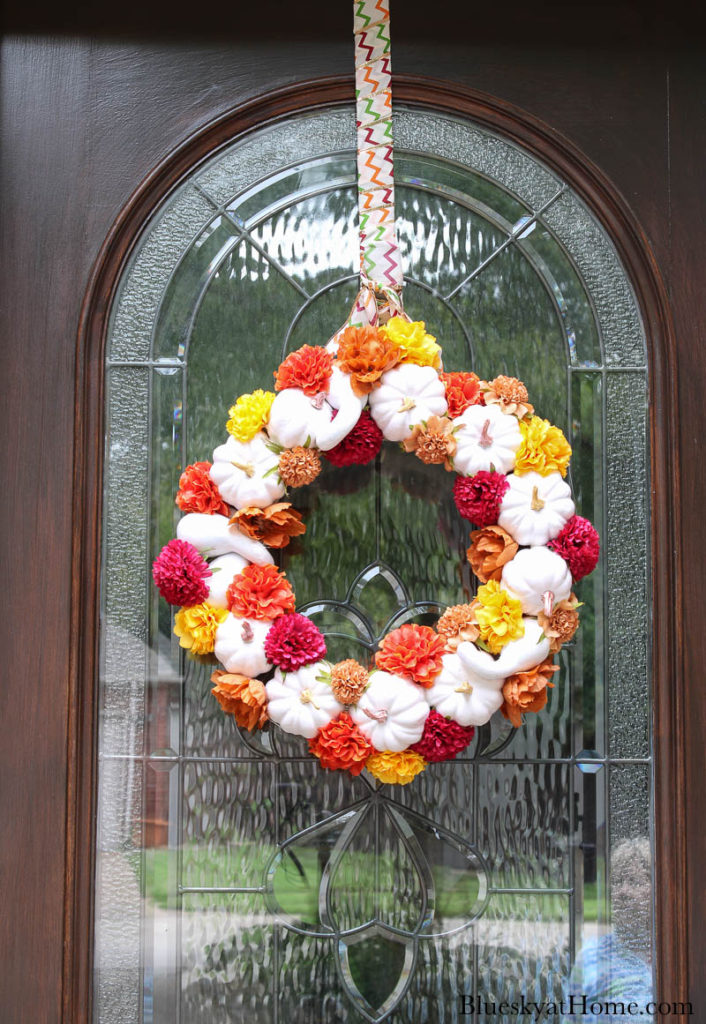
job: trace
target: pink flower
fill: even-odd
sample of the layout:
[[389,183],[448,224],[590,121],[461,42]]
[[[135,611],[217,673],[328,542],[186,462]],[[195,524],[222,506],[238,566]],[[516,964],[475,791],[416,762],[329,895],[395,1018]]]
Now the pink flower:
[[154,581],[161,594],[169,604],[189,607],[202,603],[208,597],[209,589],[204,579],[212,575],[211,569],[196,548],[190,543],[174,538],[161,551],[153,563],[152,572]]
[[426,720],[422,737],[418,742],[409,748],[419,754],[428,762],[439,762],[452,759],[461,751],[469,745],[473,738],[475,731],[473,727],[463,727],[456,722],[441,715],[436,710],[431,710]]
[[367,410],[364,410],[356,424],[346,437],[333,448],[323,453],[330,463],[336,466],[363,465],[373,460],[380,450],[384,435]]
[[327,653],[324,639],[316,625],[304,615],[295,612],[285,614],[276,619],[269,631],[265,640],[264,651],[268,661],[284,671],[294,671],[323,657]]
[[480,528],[497,524],[502,499],[509,486],[507,479],[504,474],[496,472],[481,471],[470,477],[457,476],[454,486],[454,497],[459,513]]
[[600,554],[600,540],[597,532],[591,523],[585,518],[578,516],[573,516],[565,525],[561,532],[555,539],[550,541],[547,546],[561,556],[566,562],[575,581],[580,579],[589,574],[595,569]]

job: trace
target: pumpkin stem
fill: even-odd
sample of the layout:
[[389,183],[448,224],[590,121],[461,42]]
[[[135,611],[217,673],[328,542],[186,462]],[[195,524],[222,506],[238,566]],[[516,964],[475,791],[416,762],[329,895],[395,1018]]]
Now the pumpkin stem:
[[231,460],[231,464],[236,468],[244,472],[248,478],[252,478],[255,474],[255,469],[252,463],[242,463],[236,460]]
[[321,410],[326,400],[326,392],[320,392],[311,399],[311,404],[316,410]]
[[554,593],[549,590],[543,593],[544,613],[548,619],[551,617],[553,611],[554,601]]
[[311,703],[317,711],[321,709],[316,703],[312,697],[310,689],[308,688],[301,692],[300,699],[301,704],[307,704]]
[[388,713],[387,709],[381,709],[373,711],[364,706],[363,710],[366,715],[373,720],[384,722],[388,717]]
[[411,397],[407,396],[404,399],[398,410],[399,413],[410,411],[416,407],[416,403]]
[[455,688],[454,692],[459,693],[465,695],[469,695],[473,693],[473,688],[469,681],[465,680],[459,687]]
[[489,432],[490,424],[490,419],[486,419],[484,423],[478,443],[480,447],[486,449],[492,447],[493,443],[493,439]]
[[532,492],[531,502],[530,506],[532,511],[539,511],[543,509],[546,503],[544,500],[539,497],[538,488],[537,486],[534,486]]
[[254,637],[254,633],[251,625],[247,620],[243,624],[241,632],[241,637],[244,643],[249,643],[253,641]]

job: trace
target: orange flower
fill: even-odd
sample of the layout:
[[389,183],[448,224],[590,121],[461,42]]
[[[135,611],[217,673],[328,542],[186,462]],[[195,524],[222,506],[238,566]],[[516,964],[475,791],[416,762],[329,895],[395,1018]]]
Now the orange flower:
[[450,651],[455,652],[461,642],[473,642],[478,638],[480,630],[476,620],[476,608],[479,607],[479,602],[475,601],[470,604],[452,606],[445,611],[436,624],[437,633],[444,638],[446,647]]
[[209,474],[211,463],[207,462],[198,462],[186,467],[179,478],[179,489],[176,495],[175,502],[182,511],[189,513],[194,512],[199,513],[228,515],[230,510]]
[[436,634],[430,627],[410,624],[395,629],[385,637],[375,659],[376,664],[379,669],[410,678],[426,688],[431,687],[435,678],[442,669],[442,658],[445,651],[444,639]]
[[301,522],[302,514],[298,511],[293,509],[290,503],[280,501],[265,508],[250,507],[241,509],[230,519],[244,534],[273,548],[283,548],[289,544],[291,537],[305,533],[307,527]]
[[498,404],[503,412],[516,415],[518,419],[523,419],[526,415],[534,413],[534,407],[529,403],[527,387],[517,378],[500,375],[490,382],[480,381],[480,387],[486,405]]
[[344,372],[350,375],[350,383],[355,394],[359,396],[367,394],[379,385],[382,374],[396,365],[399,361],[401,353],[398,347],[374,327],[347,327],[340,336],[337,357],[337,366]]
[[343,712],[322,727],[314,738],[309,741],[309,751],[319,759],[323,768],[340,769],[347,770],[353,775],[358,776],[365,766],[366,761],[375,750],[347,713]]
[[550,639],[550,652],[556,653],[562,645],[572,639],[579,626],[579,616],[577,610],[581,605],[573,592],[569,598],[556,604],[551,616],[547,617],[543,611],[539,613],[537,619],[544,632],[545,636]]
[[480,381],[477,375],[471,372],[442,372],[438,375],[444,384],[448,409],[448,414],[452,419],[461,415],[469,406],[483,404],[483,397],[480,391]]
[[553,665],[553,658],[548,658],[530,671],[513,674],[506,679],[502,689],[504,702],[500,709],[503,715],[510,720],[513,726],[518,727],[522,724],[522,713],[537,712],[545,707],[547,700],[547,687],[553,687],[551,680],[553,673],[559,670],[559,666]]
[[432,415],[423,423],[414,425],[412,432],[403,442],[404,451],[414,452],[419,459],[426,464],[443,464],[448,471],[453,469],[452,458],[456,451],[457,443],[453,433],[453,423],[445,416]]
[[309,484],[321,473],[321,462],[317,449],[307,448],[303,446],[296,446],[290,449],[283,450],[279,459],[279,474],[282,481],[287,487],[297,487]]
[[353,704],[357,702],[369,683],[369,675],[367,670],[354,659],[348,659],[334,665],[331,671],[331,686],[333,694],[341,704]]
[[274,620],[286,612],[295,611],[295,598],[290,584],[285,575],[272,565],[259,566],[252,564],[245,567],[234,579],[227,591],[227,598],[230,610],[237,616],[264,620]]
[[496,525],[492,525],[481,529],[473,531],[470,535],[471,544],[467,552],[468,560],[474,573],[483,584],[491,579],[499,582],[501,578],[503,566],[513,558],[518,550],[518,544],[504,529]]
[[265,686],[259,679],[251,679],[239,674],[231,674],[219,670],[212,674],[211,681],[216,684],[211,691],[225,712],[233,714],[238,725],[252,731],[263,726],[268,719],[266,706],[267,700]]
[[275,381],[275,390],[279,391],[289,388],[299,388],[306,394],[313,397],[322,392],[327,392],[333,366],[333,357],[324,347],[304,345],[299,349],[287,356],[274,373]]

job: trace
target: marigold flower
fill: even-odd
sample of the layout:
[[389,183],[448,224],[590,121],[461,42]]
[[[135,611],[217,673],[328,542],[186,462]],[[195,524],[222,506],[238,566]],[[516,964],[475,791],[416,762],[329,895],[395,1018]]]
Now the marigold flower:
[[252,731],[263,726],[268,719],[266,690],[264,684],[258,679],[252,679],[242,675],[218,670],[212,674],[211,680],[215,685],[211,691],[218,701],[224,712],[234,715],[239,727]]
[[336,365],[350,377],[351,386],[355,394],[359,396],[369,394],[371,390],[379,386],[382,374],[396,365],[400,359],[400,350],[387,336],[373,326],[346,328],[339,337]]
[[331,671],[331,687],[335,697],[342,704],[355,704],[364,692],[369,682],[369,672],[354,659],[347,659],[334,665]]
[[520,420],[534,412],[534,407],[528,402],[528,392],[526,386],[517,378],[500,375],[490,382],[480,381],[480,387],[486,405],[498,404],[503,412],[517,416]]
[[436,342],[435,338],[426,332],[425,324],[421,322],[411,322],[402,317],[393,317],[379,329],[400,351],[400,362],[417,364],[422,366],[429,365],[437,369],[441,369],[441,348]]
[[336,466],[363,465],[373,460],[377,455],[381,448],[383,440],[383,433],[375,422],[367,409],[365,409],[354,427],[343,439],[340,443],[322,454],[332,464]]
[[309,751],[319,759],[322,767],[333,770],[340,769],[349,771],[354,776],[360,775],[374,748],[346,712],[342,713],[322,727],[314,738],[309,741]]
[[230,418],[227,422],[226,427],[229,433],[239,441],[245,443],[251,440],[268,423],[271,407],[276,395],[272,392],[266,392],[258,388],[254,393],[241,395],[229,410]]
[[466,748],[473,739],[475,731],[474,727],[463,727],[453,720],[444,717],[432,708],[426,720],[421,740],[412,745],[409,749],[421,755],[427,763],[441,762],[455,758],[456,754]]
[[412,781],[416,776],[426,768],[426,762],[421,755],[411,750],[401,751],[402,752],[383,751],[377,752],[368,758],[365,767],[373,776],[383,783],[405,785]]
[[414,452],[419,459],[426,464],[443,464],[448,471],[453,469],[453,456],[456,451],[457,443],[453,433],[453,422],[446,416],[431,415],[426,422],[414,425],[411,433],[403,442],[404,451]]
[[211,462],[198,462],[186,467],[179,478],[179,489],[175,498],[175,503],[185,513],[219,514],[228,515],[230,510],[228,504],[224,501],[210,475]]
[[238,510],[229,521],[234,524],[247,536],[259,541],[272,548],[282,548],[288,545],[291,538],[305,533],[306,527],[302,521],[302,513],[296,510],[287,502],[278,502],[264,508],[250,507]]
[[162,596],[172,605],[191,606],[201,603],[207,599],[209,592],[205,579],[212,575],[212,570],[195,546],[188,542],[174,538],[165,545],[153,562],[152,571],[154,581]]
[[444,639],[436,634],[430,627],[407,623],[386,635],[375,657],[377,667],[387,672],[409,678],[426,688],[430,687],[442,668],[442,658],[445,651]]
[[490,580],[500,581],[504,565],[514,557],[518,550],[518,544],[503,528],[497,525],[490,525],[479,530],[473,531],[470,536],[471,543],[467,551],[468,560],[474,573],[479,580],[484,583]]
[[276,392],[289,388],[297,388],[312,397],[322,392],[328,392],[333,366],[333,357],[324,347],[304,345],[299,349],[289,354],[274,373]]
[[565,560],[574,579],[576,581],[591,573],[595,569],[600,553],[600,542],[598,533],[588,520],[580,516],[572,516],[557,537],[549,542],[547,546],[561,556]]
[[556,653],[566,643],[574,637],[579,625],[579,617],[577,609],[581,604],[572,592],[569,598],[555,605],[551,616],[547,616],[542,610],[536,618],[545,635],[550,641],[550,653]]
[[180,646],[191,651],[197,655],[209,654],[213,651],[215,643],[215,636],[217,628],[228,617],[229,611],[204,603],[182,609],[175,615],[174,632],[179,639]]
[[496,524],[499,516],[502,499],[509,486],[507,478],[503,473],[483,470],[470,477],[458,476],[454,483],[454,498],[459,514],[480,527]]
[[547,700],[547,687],[552,687],[551,677],[553,673],[559,670],[559,666],[554,665],[552,659],[548,658],[529,671],[515,674],[508,677],[503,685],[502,691],[504,702],[500,709],[503,715],[510,720],[513,726],[518,727],[522,724],[522,713],[537,712],[545,707]]
[[295,610],[295,598],[290,584],[285,575],[272,565],[261,566],[252,564],[245,567],[234,579],[226,592],[230,610],[235,614],[244,618],[267,619],[273,620],[286,613]]
[[447,609],[439,619],[436,625],[436,631],[444,639],[447,650],[455,652],[460,643],[475,641],[479,635],[479,629],[476,619],[476,610],[479,604],[476,600],[470,604],[452,606]]
[[480,639],[492,654],[498,654],[507,643],[524,635],[524,625],[522,621],[522,610],[520,601],[515,599],[495,581],[492,580],[478,589],[477,598],[479,605],[475,613],[480,632]]
[[477,375],[471,372],[442,372],[438,375],[444,384],[449,416],[453,419],[460,416],[470,405],[485,404],[480,389],[480,381]]
[[267,635],[264,646],[264,652],[268,661],[287,672],[295,671],[305,665],[310,664],[324,657],[326,653],[326,646],[324,638],[316,625],[304,615],[295,612],[284,614],[275,620]]
[[530,471],[535,471],[544,476],[557,471],[565,478],[572,450],[561,430],[546,420],[535,416],[520,422],[520,428],[523,438],[516,455],[515,474],[520,475]]
[[284,449],[281,453],[279,459],[279,474],[282,481],[288,487],[296,487],[308,485],[318,476],[322,468],[318,450],[301,446],[296,446],[290,449]]

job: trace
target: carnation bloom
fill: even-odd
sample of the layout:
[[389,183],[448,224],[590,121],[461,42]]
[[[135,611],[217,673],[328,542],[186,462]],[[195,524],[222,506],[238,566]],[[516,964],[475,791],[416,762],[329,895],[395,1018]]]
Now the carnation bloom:
[[284,449],[281,453],[279,459],[279,475],[285,486],[292,487],[304,486],[312,482],[321,472],[321,463],[317,449],[301,446],[296,446],[290,449]]
[[445,395],[448,407],[448,415],[453,419],[459,416],[471,405],[484,404],[480,388],[480,381],[477,375],[471,372],[443,372],[438,375],[445,387]]
[[299,349],[289,354],[274,373],[276,391],[297,387],[307,395],[313,397],[322,392],[328,392],[333,366],[333,357],[324,347],[304,345]]
[[379,329],[400,350],[400,362],[417,364],[422,366],[429,365],[437,369],[441,369],[441,348],[436,342],[434,337],[427,333],[424,322],[411,322],[402,317],[393,317]]
[[474,573],[479,580],[484,583],[491,579],[499,582],[504,565],[514,557],[518,550],[518,544],[503,528],[497,525],[492,525],[472,532],[470,536],[471,543],[467,552],[468,560]]
[[271,407],[276,395],[272,392],[266,392],[259,388],[252,393],[240,396],[229,410],[230,417],[226,425],[228,432],[239,441],[245,443],[251,440],[268,423]]
[[295,605],[294,593],[285,575],[272,565],[261,566],[252,564],[245,567],[234,579],[226,591],[230,610],[235,614],[244,618],[267,619],[273,620],[287,612],[294,611]]
[[267,635],[264,646],[265,656],[270,663],[287,672],[295,671],[301,667],[323,658],[327,652],[323,636],[315,624],[304,615],[294,612],[282,615],[274,621]]
[[420,741],[412,745],[409,749],[419,754],[428,762],[439,762],[452,759],[472,741],[475,731],[473,727],[463,727],[451,719],[447,719],[436,711],[432,709],[427,717],[424,728],[424,732]]
[[522,724],[522,714],[528,712],[537,712],[543,709],[547,701],[546,687],[555,685],[550,681],[553,673],[559,670],[559,666],[554,665],[552,659],[548,658],[529,671],[513,674],[506,679],[502,689],[504,702],[500,709],[503,715],[510,720],[513,726],[518,727]]
[[350,376],[351,387],[356,395],[360,396],[368,394],[379,385],[382,374],[396,365],[400,358],[400,350],[387,336],[373,326],[348,327],[339,336],[337,364],[342,371]]
[[458,476],[454,484],[454,497],[458,511],[464,517],[480,527],[497,524],[502,499],[509,487],[507,477],[502,473],[483,470],[470,477]]
[[185,513],[195,513],[228,515],[230,510],[210,476],[211,462],[198,462],[186,467],[179,478],[179,489],[175,498],[176,505]]
[[334,665],[331,671],[331,687],[335,697],[341,704],[356,704],[369,684],[369,672],[354,659],[347,659]]
[[495,581],[492,580],[478,589],[477,598],[479,605],[476,611],[476,617],[480,632],[480,639],[487,647],[491,654],[498,654],[507,643],[524,635],[524,628],[521,603],[514,598]]
[[443,637],[447,650],[455,652],[460,643],[475,641],[479,635],[479,628],[476,621],[476,609],[479,603],[475,600],[472,604],[458,605],[448,608],[439,619],[436,626],[437,633]]
[[480,381],[480,387],[486,405],[497,404],[504,413],[516,415],[520,419],[534,412],[534,407],[529,403],[527,387],[518,378],[500,375],[490,382]]
[[193,606],[206,600],[210,591],[204,580],[212,575],[212,570],[194,545],[186,541],[174,539],[165,545],[153,562],[152,573],[154,581],[161,594],[170,605]]
[[418,774],[426,768],[426,762],[421,755],[412,750],[400,751],[402,752],[383,751],[374,753],[368,760],[365,767],[375,778],[386,784],[394,784],[405,785],[412,781]]
[[558,554],[565,560],[574,579],[578,580],[589,574],[595,569],[600,553],[600,540],[597,532],[591,523],[582,516],[572,516],[557,537],[549,542],[547,546]]
[[362,412],[357,423],[341,442],[331,449],[323,453],[326,459],[334,466],[364,465],[376,457],[382,445],[383,439],[383,433],[372,418],[367,409]]
[[217,628],[228,616],[228,610],[215,607],[206,603],[202,603],[191,607],[181,609],[175,616],[174,632],[180,639],[180,646],[191,651],[197,655],[209,654],[213,651],[215,643],[215,636]]
[[385,636],[375,658],[377,667],[387,672],[409,678],[425,687],[430,687],[442,668],[442,658],[445,651],[444,639],[436,634],[430,627],[412,624],[407,624],[394,630]]
[[453,423],[448,417],[444,416],[431,415],[426,421],[414,425],[411,434],[402,442],[405,452],[414,452],[419,459],[426,464],[443,464],[448,471],[454,467],[452,461],[457,445],[453,432]]
[[319,759],[323,768],[330,769],[343,769],[355,776],[359,775],[365,766],[374,748],[346,712],[342,713],[322,727],[314,738],[309,741],[309,751]]
[[547,616],[542,610],[538,615],[537,620],[545,635],[550,641],[550,652],[555,653],[566,643],[574,637],[579,625],[579,616],[577,610],[581,605],[573,592],[569,598],[554,605],[551,616]]
[[288,545],[291,538],[305,533],[306,528],[302,521],[302,514],[296,510],[287,502],[278,502],[264,508],[250,507],[238,510],[229,521],[234,524],[247,536],[259,541],[273,548],[282,548]]
[[215,685],[211,691],[225,712],[234,715],[238,726],[252,731],[263,726],[268,719],[266,690],[264,684],[258,679],[254,679],[238,674],[219,671],[212,673],[211,680]]
[[518,476],[533,470],[543,476],[558,471],[565,478],[572,451],[562,431],[547,420],[534,416],[519,423],[523,439],[516,453],[515,472]]

